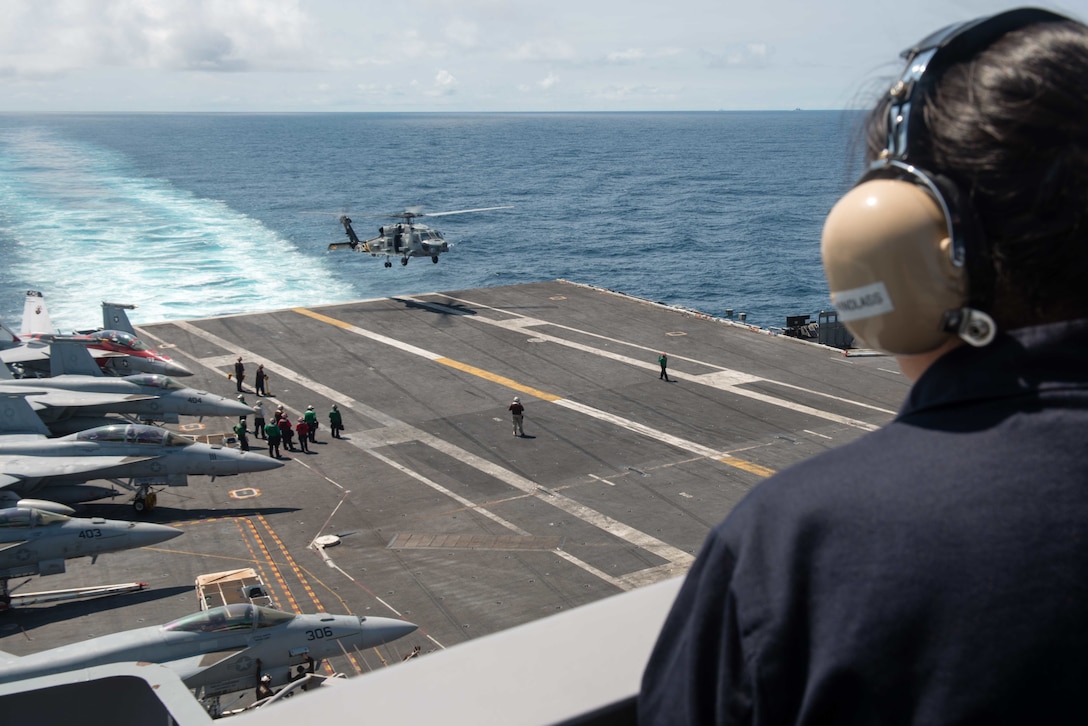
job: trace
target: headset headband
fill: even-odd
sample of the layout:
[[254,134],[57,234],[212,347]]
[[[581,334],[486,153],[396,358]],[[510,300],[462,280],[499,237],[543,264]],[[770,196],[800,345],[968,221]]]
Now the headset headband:
[[[888,176],[910,179],[929,189],[945,214],[952,261],[958,268],[967,265],[971,306],[985,308],[991,302],[993,282],[988,260],[988,241],[976,220],[970,218],[973,214],[970,199],[960,199],[960,190],[955,183],[930,170],[917,168],[910,160],[912,133],[919,125],[925,96],[949,66],[970,59],[1008,32],[1039,22],[1065,21],[1069,19],[1050,11],[1037,8],[1019,8],[947,26],[931,34],[901,53],[907,66],[891,90],[887,118],[886,148],[870,167],[868,178]],[[967,249],[969,243],[975,245],[972,254]]]
[[910,147],[910,130],[914,116],[920,109],[922,96],[944,69],[954,63],[971,57],[1006,33],[1037,22],[1065,21],[1070,19],[1053,12],[1037,8],[1018,8],[997,14],[947,26],[931,34],[901,53],[907,64],[899,80],[892,89],[887,121],[888,133],[886,150],[881,161],[875,162],[875,167],[885,159],[908,161]]

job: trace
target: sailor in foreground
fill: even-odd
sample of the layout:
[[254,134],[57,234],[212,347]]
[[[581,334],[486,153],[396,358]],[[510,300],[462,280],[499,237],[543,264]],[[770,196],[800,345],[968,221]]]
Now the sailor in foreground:
[[1088,406],[1088,26],[1045,10],[1019,9],[943,29],[906,51],[907,67],[866,123],[868,172],[828,215],[821,248],[833,301],[851,332],[869,345],[894,354],[913,385],[895,420],[876,432],[781,472],[758,486],[710,534],[678,595],[645,671],[639,701],[639,724],[786,723],[1088,723],[1088,579],[1088,458],[1083,455]]

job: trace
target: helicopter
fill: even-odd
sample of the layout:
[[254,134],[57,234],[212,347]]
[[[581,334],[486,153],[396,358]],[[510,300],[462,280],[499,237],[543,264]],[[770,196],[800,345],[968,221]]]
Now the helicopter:
[[352,220],[346,215],[339,215],[339,221],[343,226],[349,241],[329,244],[328,250],[338,250],[347,248],[376,257],[383,254],[386,258],[384,264],[386,268],[392,267],[392,257],[399,257],[402,266],[408,264],[410,257],[430,257],[433,263],[438,263],[440,254],[449,251],[450,246],[440,231],[423,224],[416,224],[413,220],[422,217],[435,217],[514,208],[510,205],[504,206],[426,213],[419,208],[408,208],[404,212],[385,215],[360,215],[365,217],[388,218],[404,220],[395,224],[378,227],[378,236],[361,241],[352,226]]

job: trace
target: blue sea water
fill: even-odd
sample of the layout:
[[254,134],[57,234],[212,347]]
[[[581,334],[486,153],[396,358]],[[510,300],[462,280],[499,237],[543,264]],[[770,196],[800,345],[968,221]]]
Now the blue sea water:
[[[595,114],[193,114],[0,116],[0,318],[17,331],[26,289],[42,290],[56,326],[64,330],[100,325],[99,301],[135,303],[135,324],[276,308],[565,278],[719,316],[728,308],[747,313],[748,322],[766,327],[784,325],[785,315],[812,313],[830,306],[819,257],[819,238],[824,216],[857,175],[856,112],[794,112]],[[336,215],[347,211],[361,235],[371,236],[387,220],[363,218],[416,206],[432,212],[513,204],[514,209],[423,219],[455,245],[436,265],[423,258],[387,269],[379,258],[326,248],[345,239]]]

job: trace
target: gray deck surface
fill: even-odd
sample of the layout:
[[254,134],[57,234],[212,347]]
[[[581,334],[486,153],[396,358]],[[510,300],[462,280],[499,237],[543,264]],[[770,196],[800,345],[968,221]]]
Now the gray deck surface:
[[[417,645],[427,653],[683,573],[710,529],[759,481],[777,470],[861,436],[892,417],[909,389],[892,358],[856,356],[598,289],[556,281],[140,326],[143,337],[197,372],[186,384],[227,395],[235,391],[226,374],[241,354],[250,376],[261,361],[270,377],[270,410],[282,402],[295,419],[312,403],[323,424],[310,454],[286,453],[286,467],[270,473],[221,478],[192,477],[189,487],[163,490],[147,520],[179,526],[186,533],[164,546],[68,562],[68,574],[32,580],[23,591],[131,581],[147,581],[149,590],[100,600],[31,608],[0,615],[0,650],[22,655],[111,632],[161,623],[198,610],[193,581],[201,573],[256,566],[282,609],[400,617],[419,624],[417,633],[377,650],[332,660],[331,667],[352,675],[399,660]],[[133,519],[127,497],[83,507],[78,515]],[[525,438],[513,437],[507,406],[515,394],[526,405]],[[332,402],[342,409],[346,431],[343,440],[330,439],[326,416]],[[231,420],[182,423],[187,433],[216,434],[229,431]],[[668,351],[672,384],[658,379],[658,351]],[[342,543],[322,551],[309,545],[317,536],[339,534]]]

